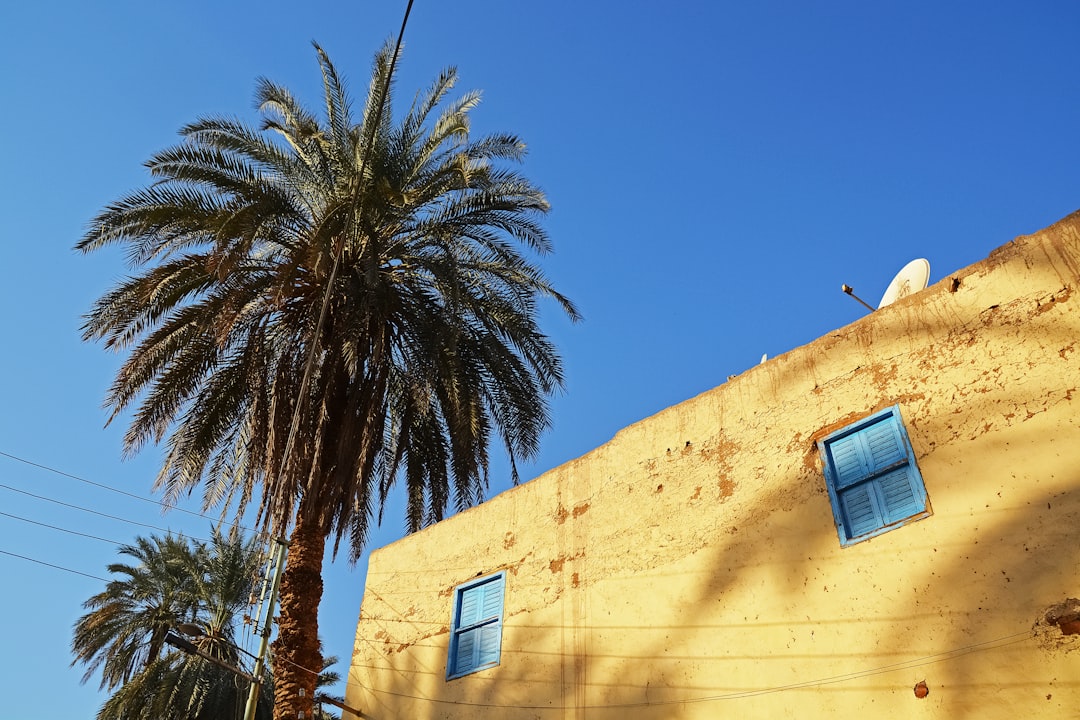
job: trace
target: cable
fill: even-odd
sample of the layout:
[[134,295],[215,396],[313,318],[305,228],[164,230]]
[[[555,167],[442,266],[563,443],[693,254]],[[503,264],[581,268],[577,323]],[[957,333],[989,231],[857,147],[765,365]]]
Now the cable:
[[109,581],[98,576],[45,562],[40,560],[2,550],[0,550],[0,554],[2,554],[18,558],[56,569],[83,576],[108,583]]
[[3,512],[0,512],[0,516],[3,516],[29,523],[71,534],[102,541],[116,545],[124,545],[125,543],[89,534],[79,532],[56,526],[40,522],[23,517]]
[[[334,260],[323,296],[319,315],[312,338],[311,346],[301,380],[285,446],[279,466],[275,485],[280,485],[295,439],[304,398],[318,349],[318,340],[323,328],[328,311],[331,295],[345,248],[345,241],[334,254]],[[355,199],[356,203],[356,223],[358,223],[363,208],[362,199],[363,180],[374,140],[379,127],[389,87],[400,51],[406,27],[413,4],[413,0],[409,0],[405,12],[385,82],[381,90],[373,123],[363,150],[358,175],[361,181],[357,183]]]
[[[534,710],[607,709],[631,708],[709,702],[746,698],[804,688],[837,683],[901,669],[907,669],[941,662],[975,652],[999,648],[1029,640],[1033,635],[1031,629],[1010,635],[884,666],[780,686],[708,696],[670,700],[646,701],[600,705],[500,705],[424,697],[386,690],[377,690],[361,686],[366,692],[387,694],[410,699],[437,703],[476,707]],[[350,677],[355,677],[354,673],[350,671]]]
[[[301,380],[286,442],[278,469],[275,485],[280,485],[295,440],[304,399],[318,348],[318,338],[322,331],[328,311],[331,294],[341,263],[341,258],[345,250],[345,241],[336,253],[323,297],[319,316],[314,331],[310,349]],[[370,134],[362,156],[358,175],[361,181],[357,183],[356,197],[356,222],[358,224],[362,208],[362,195],[363,181],[373,142],[380,124],[386,98],[402,44],[404,34],[414,0],[409,0],[404,15],[386,79],[381,92]],[[321,673],[300,665],[285,657],[281,657],[287,663],[317,676]]]
[[[58,500],[38,495],[0,483],[0,488],[6,489],[17,493],[70,508],[131,524],[152,529],[171,534],[175,532],[171,530],[104,513],[80,506],[63,502]],[[181,533],[175,533],[182,537],[187,537],[204,542],[210,542],[209,540],[180,532]]]
[[322,675],[322,671],[316,671],[301,665],[284,657],[278,658],[276,653],[271,650],[271,658],[276,661],[278,659],[299,669],[317,677]]
[[177,505],[151,499],[101,483],[89,480],[76,475],[59,470],[0,450],[0,456],[59,475],[93,486],[145,502],[157,505],[167,510],[176,510],[180,512],[216,522],[221,522],[232,527],[254,533],[252,529],[239,524],[216,519],[199,512],[191,511]]

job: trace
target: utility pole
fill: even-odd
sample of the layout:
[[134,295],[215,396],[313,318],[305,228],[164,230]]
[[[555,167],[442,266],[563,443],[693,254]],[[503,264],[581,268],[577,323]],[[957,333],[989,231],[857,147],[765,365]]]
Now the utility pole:
[[[265,661],[269,646],[269,642],[275,607],[287,550],[288,542],[282,539],[274,538],[274,550],[271,557],[273,572],[269,590],[269,598],[266,603],[264,616],[261,621],[261,636],[260,643],[245,711],[244,720],[254,720],[258,698],[264,675]],[[267,588],[264,581],[262,601],[266,599]]]

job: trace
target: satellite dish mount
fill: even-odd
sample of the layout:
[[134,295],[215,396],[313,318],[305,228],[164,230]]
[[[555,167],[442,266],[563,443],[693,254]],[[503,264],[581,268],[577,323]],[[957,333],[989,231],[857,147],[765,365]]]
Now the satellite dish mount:
[[[930,266],[928,260],[919,258],[909,262],[893,278],[882,297],[877,309],[882,308],[910,295],[925,289],[929,283]],[[870,311],[876,309],[855,295],[851,286],[842,284],[842,291],[855,299]]]

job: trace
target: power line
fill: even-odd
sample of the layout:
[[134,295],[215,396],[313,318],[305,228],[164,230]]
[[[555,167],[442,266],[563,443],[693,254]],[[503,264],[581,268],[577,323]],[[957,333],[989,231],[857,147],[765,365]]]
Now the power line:
[[198,512],[189,510],[178,505],[152,499],[98,482],[93,481],[46,465],[29,460],[0,450],[0,456],[71,479],[144,502],[154,504],[164,509],[176,511],[216,522],[222,522],[227,525],[250,532],[255,532],[251,529],[237,523],[220,520]]
[[104,578],[46,562],[22,555],[2,550],[0,550],[0,554],[11,556],[56,569],[94,579],[104,582],[110,582]]
[[[319,313],[305,365],[291,419],[281,461],[278,468],[275,486],[280,485],[295,441],[307,386],[309,385],[319,345],[318,341],[327,317],[332,292],[345,250],[346,243],[344,240],[339,248],[334,251],[334,259],[323,296]],[[363,209],[363,181],[374,141],[379,129],[390,83],[393,77],[414,0],[408,0],[390,64],[376,104],[376,113],[361,154],[358,175],[360,179],[356,186],[355,197],[356,209],[353,223],[358,229]]]
[[29,523],[71,534],[98,540],[112,544],[119,545],[126,544],[121,542],[85,533],[83,533],[57,526],[44,523],[16,515],[11,514],[4,512],[0,512],[0,516],[3,516]]
[[[172,530],[108,514],[77,505],[68,503],[39,495],[4,484],[0,483],[0,488],[59,505],[130,524],[148,528],[171,534],[175,534]],[[209,540],[180,532],[176,534],[205,542],[209,542]]]
[[[290,423],[289,430],[278,471],[275,486],[280,484],[293,447],[298,429],[301,412],[304,403],[305,389],[309,384],[316,356],[318,341],[328,313],[331,295],[345,250],[345,241],[334,254],[334,260],[323,296],[319,315],[314,330],[311,348],[306,361],[298,395]],[[385,81],[381,90],[376,109],[376,114],[360,160],[359,173],[360,181],[357,185],[356,196],[356,217],[354,221],[358,226],[363,207],[362,194],[363,180],[373,144],[380,125],[385,103],[402,44],[403,38],[414,0],[408,0],[404,15]],[[309,673],[319,674],[311,669],[299,665],[283,655],[279,658],[285,662]]]
[[277,653],[271,651],[271,656],[274,661],[282,661],[308,673],[317,676],[321,676],[323,671],[316,671],[314,670],[299,664],[283,656],[279,658]]
[[571,709],[618,709],[711,702],[753,697],[792,690],[838,683],[898,670],[914,668],[941,662],[975,652],[995,649],[1030,640],[1033,631],[1027,630],[1006,636],[888,665],[822,678],[767,688],[739,691],[725,694],[679,699],[593,705],[503,705],[425,697],[387,690],[377,690],[360,685],[365,690],[372,693],[380,693],[415,700],[471,707],[563,711]]

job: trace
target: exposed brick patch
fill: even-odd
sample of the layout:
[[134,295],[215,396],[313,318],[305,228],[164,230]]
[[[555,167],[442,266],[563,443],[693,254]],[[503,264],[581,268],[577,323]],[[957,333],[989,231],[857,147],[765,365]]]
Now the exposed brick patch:
[[1070,652],[1080,649],[1080,599],[1074,598],[1068,598],[1063,601],[1047,608],[1035,624],[1033,630],[1036,639],[1042,648],[1049,652]]

